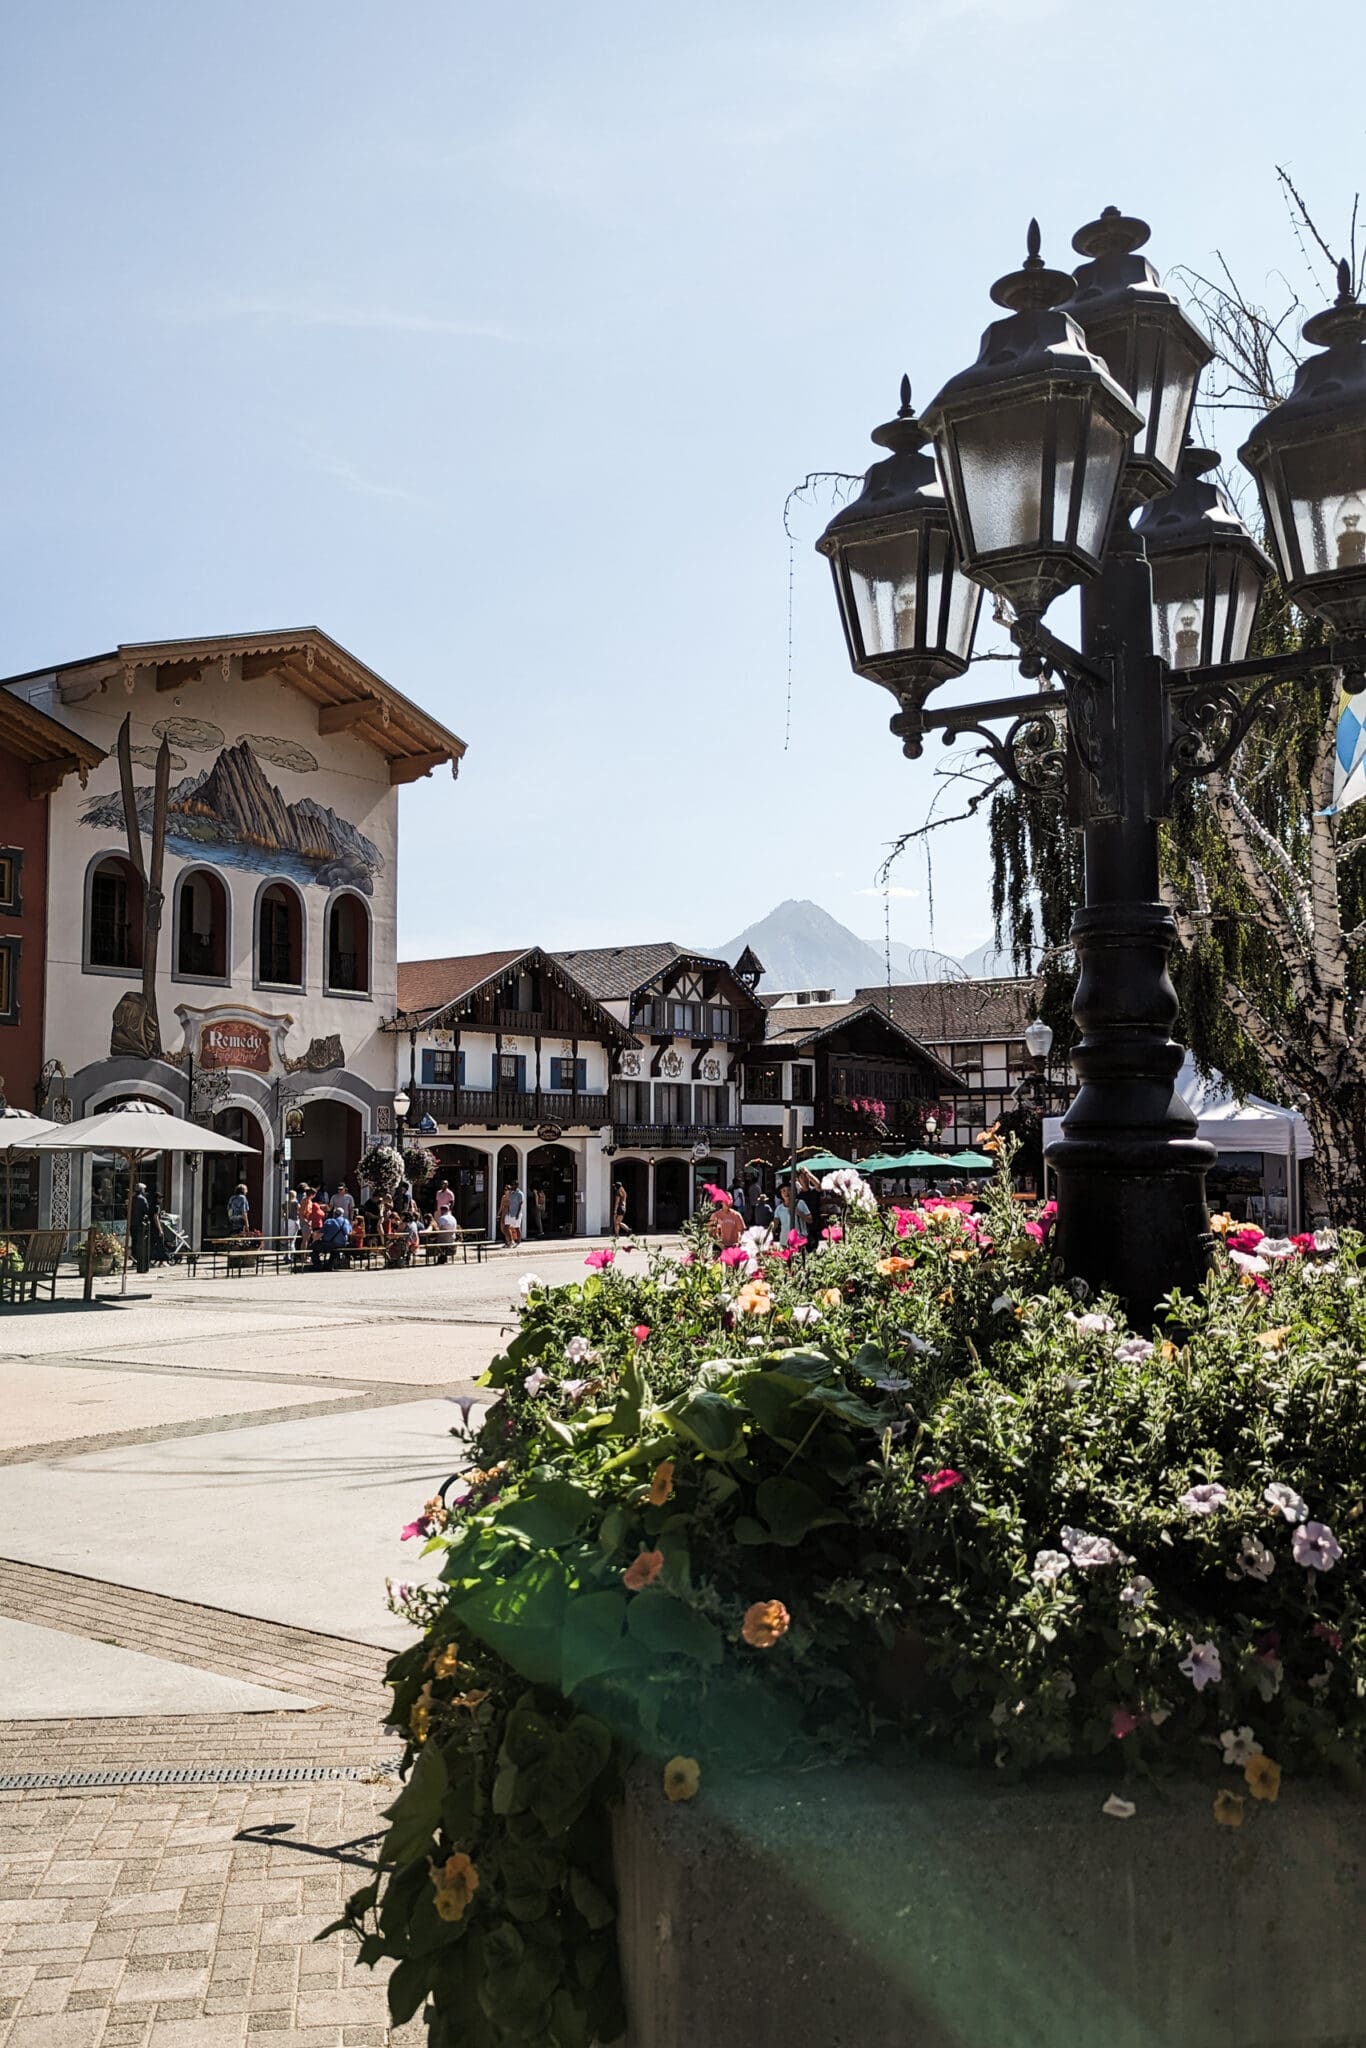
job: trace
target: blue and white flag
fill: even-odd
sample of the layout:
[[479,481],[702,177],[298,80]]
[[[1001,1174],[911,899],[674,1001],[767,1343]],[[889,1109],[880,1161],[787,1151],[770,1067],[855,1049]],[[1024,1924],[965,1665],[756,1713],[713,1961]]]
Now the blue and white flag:
[[1333,802],[1322,815],[1335,815],[1366,796],[1366,691],[1352,695],[1343,687],[1339,696]]

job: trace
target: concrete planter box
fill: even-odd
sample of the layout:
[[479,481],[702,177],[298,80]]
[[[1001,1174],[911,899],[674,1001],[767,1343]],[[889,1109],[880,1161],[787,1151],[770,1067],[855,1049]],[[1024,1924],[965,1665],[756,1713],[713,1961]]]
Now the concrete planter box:
[[[1004,1789],[982,1774],[860,1768],[708,1785],[693,1804],[669,1805],[656,1769],[634,1771],[614,1823],[630,2048],[1264,2048],[1366,2048],[1366,1800],[1328,1785],[1286,1783],[1277,1806],[1248,1803],[1242,1829],[1219,1828],[1211,1817],[1216,1778],[1136,1791],[1137,1816],[1117,1821],[1102,1814],[1108,1779]],[[1243,1790],[1240,1774],[1228,1769],[1220,1782]]]

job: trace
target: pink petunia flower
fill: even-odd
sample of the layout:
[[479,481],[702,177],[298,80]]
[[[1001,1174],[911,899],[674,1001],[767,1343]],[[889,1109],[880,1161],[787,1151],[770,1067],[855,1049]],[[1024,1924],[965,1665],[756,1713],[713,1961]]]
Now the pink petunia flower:
[[1321,1573],[1331,1570],[1343,1555],[1340,1545],[1327,1525],[1314,1521],[1307,1521],[1294,1529],[1292,1536],[1292,1551],[1296,1562],[1308,1570]]
[[1316,1622],[1310,1632],[1312,1636],[1324,1642],[1336,1654],[1341,1651],[1343,1638],[1340,1631],[1322,1622]]
[[1122,1740],[1135,1731],[1140,1724],[1139,1717],[1131,1710],[1126,1707],[1117,1707],[1112,1710],[1110,1719],[1112,1735],[1117,1739]]
[[1224,1240],[1228,1248],[1246,1254],[1254,1254],[1265,1234],[1255,1225],[1243,1225],[1237,1230],[1228,1234]]
[[1025,1233],[1036,1242],[1043,1242],[1045,1235],[1044,1227],[1039,1223],[1028,1219],[1024,1224]]
[[962,1475],[951,1468],[941,1468],[930,1474],[922,1475],[923,1482],[929,1494],[933,1496],[953,1488],[962,1483]]
[[651,1333],[649,1326],[642,1323],[635,1326],[633,1334],[637,1345],[643,1345],[648,1339]]
[[596,1270],[603,1270],[612,1265],[615,1259],[615,1253],[609,1249],[603,1248],[592,1251],[585,1259],[584,1263],[586,1267]]
[[720,1264],[729,1267],[743,1266],[749,1264],[749,1253],[744,1249],[738,1246],[724,1248],[720,1254]]
[[726,1208],[733,1207],[733,1199],[731,1195],[719,1187],[713,1184],[704,1184],[703,1192],[714,1206]]
[[431,1532],[431,1524],[427,1517],[420,1516],[401,1530],[400,1540],[405,1542],[416,1537],[426,1538]]
[[837,1243],[842,1240],[844,1233],[840,1225],[836,1224],[824,1228],[821,1233],[822,1239],[831,1243]]
[[679,1255],[677,1262],[679,1266],[691,1266],[695,1261],[695,1256],[693,1252],[689,1251],[685,1251]]

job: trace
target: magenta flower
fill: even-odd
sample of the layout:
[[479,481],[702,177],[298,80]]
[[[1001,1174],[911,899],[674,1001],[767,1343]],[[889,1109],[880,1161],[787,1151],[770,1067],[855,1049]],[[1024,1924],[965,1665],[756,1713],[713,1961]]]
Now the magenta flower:
[[1323,1641],[1335,1655],[1341,1651],[1343,1638],[1341,1632],[1322,1622],[1316,1622],[1311,1629],[1311,1636]]
[[1045,1235],[1044,1227],[1039,1223],[1028,1219],[1024,1225],[1025,1234],[1037,1242],[1043,1242]]
[[690,1251],[686,1251],[679,1255],[677,1262],[680,1266],[689,1266],[695,1262],[695,1255]]
[[719,1262],[723,1265],[729,1267],[743,1266],[749,1264],[749,1255],[748,1251],[738,1246],[722,1249]]
[[842,1240],[844,1233],[841,1225],[835,1224],[822,1229],[821,1235],[824,1240],[834,1244]]
[[930,1474],[921,1475],[929,1495],[937,1495],[953,1488],[962,1483],[962,1475],[951,1468],[942,1468]]
[[643,1345],[648,1339],[651,1333],[649,1326],[642,1323],[635,1326],[633,1334],[637,1345]]
[[420,1516],[401,1530],[400,1540],[405,1542],[416,1537],[426,1538],[431,1532],[431,1524],[427,1517]]
[[614,1264],[615,1254],[612,1250],[603,1248],[595,1250],[585,1257],[584,1263],[586,1267],[596,1270],[602,1270]]
[[1316,1572],[1330,1571],[1343,1555],[1341,1548],[1330,1529],[1320,1522],[1307,1521],[1294,1529],[1292,1536],[1292,1549],[1295,1561],[1307,1569]]
[[703,1192],[707,1196],[714,1206],[729,1208],[733,1207],[733,1200],[730,1194],[714,1184],[704,1184]]
[[1139,1717],[1126,1707],[1117,1707],[1112,1710],[1110,1719],[1112,1735],[1117,1739],[1122,1740],[1132,1733],[1139,1725]]
[[1265,1234],[1254,1225],[1243,1225],[1237,1230],[1228,1234],[1224,1240],[1228,1248],[1244,1254],[1253,1254],[1262,1241]]

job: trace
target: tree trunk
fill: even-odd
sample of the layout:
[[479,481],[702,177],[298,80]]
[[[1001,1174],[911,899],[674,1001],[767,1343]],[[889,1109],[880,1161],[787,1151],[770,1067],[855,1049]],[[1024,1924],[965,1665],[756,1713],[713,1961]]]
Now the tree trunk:
[[[1366,1080],[1344,1083],[1317,1100],[1311,1096],[1303,1107],[1314,1137],[1314,1178],[1319,1187],[1329,1222],[1335,1227],[1366,1227]],[[1311,1225],[1316,1219],[1311,1214],[1304,1219]]]

